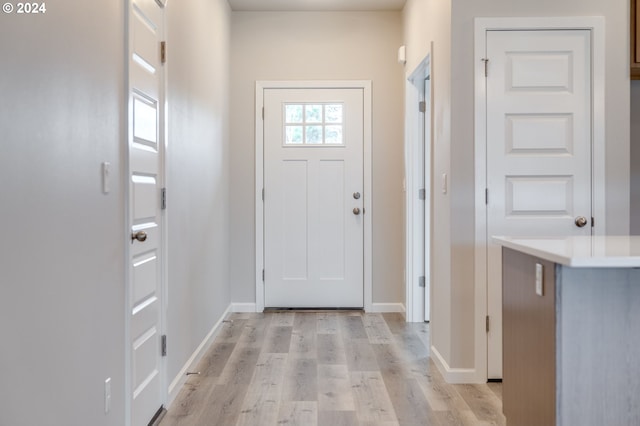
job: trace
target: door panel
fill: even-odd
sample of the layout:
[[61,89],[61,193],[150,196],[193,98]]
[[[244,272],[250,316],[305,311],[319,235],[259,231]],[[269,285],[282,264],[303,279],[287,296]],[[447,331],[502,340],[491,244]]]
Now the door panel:
[[578,228],[574,223],[577,216],[591,217],[591,67],[590,31],[585,30],[543,31],[487,31],[487,56],[489,60],[487,83],[487,148],[488,224],[488,311],[490,318],[490,330],[488,334],[488,378],[502,378],[502,304],[501,249],[490,242],[493,235],[528,236],[543,236],[590,235],[591,227]]
[[164,402],[161,351],[162,319],[162,258],[163,222],[159,196],[163,180],[163,120],[163,74],[159,54],[163,31],[163,11],[154,0],[133,0],[130,13],[132,50],[129,65],[131,119],[129,145],[129,219],[131,234],[144,233],[139,239],[131,238],[129,252],[130,256],[129,325],[131,368],[130,374],[131,416],[131,426],[147,425]]
[[318,223],[319,246],[325,249],[316,255],[320,280],[345,280],[345,241],[347,237],[345,233],[345,212],[347,208],[343,194],[347,185],[345,181],[345,162],[341,160],[324,160],[319,162],[319,182],[324,183],[320,186],[318,196],[319,200]]
[[363,307],[363,257],[364,231],[362,218],[364,202],[363,184],[363,89],[265,89],[264,97],[265,119],[264,123],[265,247],[265,307]]

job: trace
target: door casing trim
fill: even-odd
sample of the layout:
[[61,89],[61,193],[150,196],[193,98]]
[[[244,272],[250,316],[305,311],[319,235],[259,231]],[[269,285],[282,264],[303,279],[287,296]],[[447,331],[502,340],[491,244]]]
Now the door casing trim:
[[255,228],[255,264],[256,312],[263,312],[265,307],[264,290],[264,283],[262,279],[262,272],[264,268],[264,207],[262,197],[262,190],[264,186],[264,122],[262,116],[262,109],[264,105],[264,90],[271,89],[363,89],[363,134],[364,198],[363,196],[365,214],[363,215],[364,233],[364,277],[363,290],[365,311],[372,311],[372,206],[372,84],[370,80],[341,80],[339,81],[257,81],[255,91]]
[[[405,129],[404,148],[405,182],[405,271],[406,322],[425,322],[425,313],[430,313],[432,278],[431,274],[432,232],[432,193],[433,167],[432,163],[433,133],[433,89],[429,90],[430,98],[425,100],[425,85],[432,86],[432,61],[433,41],[427,54],[416,68],[410,73],[405,81]],[[417,104],[421,101],[426,102],[428,115],[418,111]],[[415,213],[415,206],[424,202],[424,216]],[[424,241],[416,236],[416,229],[424,229]],[[421,151],[421,166],[415,163],[415,153]],[[425,200],[418,200],[418,192],[424,186]],[[425,276],[425,288],[419,286],[419,275]],[[425,134],[425,126],[429,122],[430,134]],[[425,78],[430,77],[429,84]]]
[[483,59],[486,53],[486,31],[531,30],[589,30],[591,34],[592,88],[592,211],[596,219],[593,235],[601,235],[605,233],[605,139],[605,17],[595,17],[529,17],[475,18],[474,49],[474,103],[475,193],[475,257],[474,294],[475,314],[474,328],[475,344],[475,362],[476,382],[482,383],[487,381],[487,343],[486,326],[487,304],[487,207],[485,203],[485,189],[487,184],[486,149],[486,83]]

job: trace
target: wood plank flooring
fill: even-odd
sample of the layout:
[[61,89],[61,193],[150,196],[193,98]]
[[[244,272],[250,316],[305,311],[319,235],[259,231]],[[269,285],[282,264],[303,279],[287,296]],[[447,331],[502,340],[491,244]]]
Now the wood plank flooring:
[[238,313],[229,315],[214,342],[195,370],[201,374],[190,376],[160,426],[455,426],[485,426],[506,424],[502,411],[502,388],[500,384],[480,385],[448,385],[428,356],[429,324],[406,323],[400,314],[366,314],[359,312],[296,312],[286,311],[257,314]]

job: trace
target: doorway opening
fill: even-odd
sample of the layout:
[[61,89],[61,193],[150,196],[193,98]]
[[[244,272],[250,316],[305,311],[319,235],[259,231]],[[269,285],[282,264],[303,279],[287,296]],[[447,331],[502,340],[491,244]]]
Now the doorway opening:
[[430,320],[431,289],[431,198],[432,190],[431,179],[432,163],[432,115],[431,54],[430,52],[411,74],[406,83],[405,164],[405,228],[406,257],[405,262],[406,318],[407,322],[421,322]]

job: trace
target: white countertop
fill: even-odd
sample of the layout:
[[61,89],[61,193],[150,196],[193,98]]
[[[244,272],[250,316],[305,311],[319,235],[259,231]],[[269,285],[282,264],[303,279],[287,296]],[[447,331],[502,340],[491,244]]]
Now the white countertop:
[[502,246],[553,262],[572,267],[617,268],[640,267],[640,236],[581,236],[552,238],[534,237],[519,238],[515,237],[496,237],[492,238],[493,242]]

